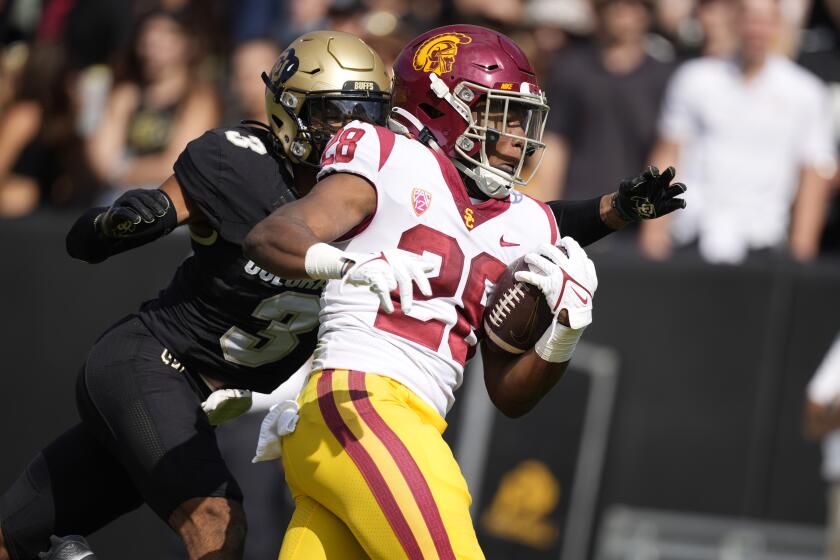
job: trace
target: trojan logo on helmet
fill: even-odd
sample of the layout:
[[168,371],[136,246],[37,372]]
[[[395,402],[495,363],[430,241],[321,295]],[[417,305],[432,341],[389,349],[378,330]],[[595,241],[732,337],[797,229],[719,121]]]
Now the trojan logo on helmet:
[[443,33],[430,38],[421,44],[417,49],[413,58],[413,66],[415,70],[426,72],[433,72],[439,76],[445,73],[451,72],[458,52],[458,45],[463,44],[468,44],[472,42],[472,37],[462,33]]

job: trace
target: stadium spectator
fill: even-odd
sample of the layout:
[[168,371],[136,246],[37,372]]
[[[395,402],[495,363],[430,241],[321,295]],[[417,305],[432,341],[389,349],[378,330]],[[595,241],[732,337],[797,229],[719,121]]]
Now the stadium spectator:
[[593,23],[593,16],[589,0],[569,0],[559,4],[553,0],[529,0],[525,2],[523,21],[524,26],[522,32],[515,35],[516,40],[523,48],[533,62],[540,83],[547,83],[550,62],[574,40],[591,34]]
[[399,19],[396,14],[387,10],[380,10],[369,12],[362,0],[332,0],[327,12],[327,21],[326,28],[353,34],[360,37],[365,35],[365,23],[372,23],[378,35],[386,35],[394,30]]
[[836,165],[828,115],[828,102],[825,86],[814,76],[772,50],[780,29],[779,5],[773,0],[740,0],[737,17],[738,54],[729,58],[707,57],[685,63],[671,81],[660,121],[660,138],[652,154],[653,163],[660,166],[676,165],[689,189],[687,210],[677,218],[642,227],[641,250],[651,258],[664,259],[671,253],[673,243],[686,244],[697,240],[702,257],[711,262],[738,263],[752,250],[772,249],[787,245],[791,254],[800,261],[815,257],[829,197],[828,180],[834,173]]
[[38,41],[61,44],[70,63],[78,69],[98,64],[107,64],[113,55],[123,47],[132,25],[132,11],[122,4],[107,0],[48,0],[43,3],[43,12],[37,32]]
[[202,80],[198,72],[202,54],[197,45],[194,32],[189,25],[189,12],[170,13],[155,10],[139,20],[121,66],[116,69],[115,86],[109,97],[99,129],[90,139],[89,152],[92,163],[100,178],[115,188],[122,189],[159,184],[171,174],[174,162],[189,140],[218,124],[220,117],[220,102],[214,89]]
[[737,37],[734,30],[735,10],[735,2],[731,0],[701,0],[697,9],[697,18],[702,38],[702,44],[698,54],[705,56],[730,56],[737,50]]
[[22,41],[0,47],[0,115],[13,100],[17,90],[20,77],[28,55],[29,49],[28,45]]
[[[830,91],[835,142],[840,149],[840,3],[836,0],[815,0],[812,4],[810,13],[806,15],[804,27],[799,40],[799,62],[826,82]],[[840,175],[835,177],[834,193],[825,230],[821,241],[821,251],[840,253]]]
[[684,60],[700,56],[721,56],[731,54],[737,46],[733,25],[736,5],[736,0],[681,0],[672,2],[658,1],[656,9],[656,31],[672,44],[677,59]]
[[823,446],[823,458],[822,473],[829,486],[828,499],[827,558],[836,559],[840,558],[840,334],[839,334],[811,380],[807,388],[803,421],[804,433],[809,439],[822,440]]
[[96,182],[84,156],[84,145],[76,132],[77,110],[75,96],[75,73],[70,69],[60,48],[47,45],[37,45],[30,52],[13,101],[0,117],[0,216],[18,216],[26,214],[41,206],[76,206],[89,204],[96,192]]
[[514,29],[522,22],[524,9],[523,3],[519,0],[454,0],[454,6],[458,15],[455,19],[459,21],[485,25],[489,25],[495,28]]
[[234,50],[231,56],[231,66],[229,86],[234,98],[236,112],[227,119],[230,125],[237,124],[239,120],[252,120],[264,122],[266,118],[265,113],[265,85],[260,78],[262,72],[269,72],[282,51],[274,41],[266,39],[254,39],[238,45]]
[[655,125],[659,104],[673,66],[655,59],[646,52],[646,37],[652,22],[651,3],[643,0],[596,0],[594,4],[596,23],[595,42],[565,50],[551,67],[546,89],[551,109],[545,137],[546,153],[534,187],[529,192],[545,200],[560,198],[571,199],[591,198],[613,189],[616,180],[635,174],[645,162],[656,136]]
[[330,0],[287,0],[286,5],[286,13],[282,21],[282,30],[279,38],[280,44],[284,46],[300,35],[307,32],[326,28],[328,11],[331,4]]
[[278,26],[283,16],[283,5],[273,0],[241,0],[232,4],[230,33],[233,44],[238,45],[255,39],[268,38],[279,41],[279,31]]

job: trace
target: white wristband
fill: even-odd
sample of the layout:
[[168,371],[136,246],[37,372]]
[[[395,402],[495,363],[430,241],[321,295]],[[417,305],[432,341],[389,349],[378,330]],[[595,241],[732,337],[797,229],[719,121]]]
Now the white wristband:
[[351,260],[344,251],[337,248],[326,243],[316,243],[307,250],[305,257],[305,270],[309,277],[315,279],[340,279],[344,270],[345,265]]
[[545,361],[556,363],[561,363],[569,361],[572,357],[576,346],[585,328],[573,329],[565,326],[555,320],[535,345],[535,352]]

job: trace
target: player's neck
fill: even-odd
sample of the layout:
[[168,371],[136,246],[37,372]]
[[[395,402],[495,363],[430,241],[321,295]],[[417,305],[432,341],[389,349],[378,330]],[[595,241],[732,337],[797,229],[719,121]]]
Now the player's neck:
[[311,190],[315,184],[317,176],[317,169],[313,167],[299,164],[292,163],[291,166],[296,188],[300,195],[303,196]]

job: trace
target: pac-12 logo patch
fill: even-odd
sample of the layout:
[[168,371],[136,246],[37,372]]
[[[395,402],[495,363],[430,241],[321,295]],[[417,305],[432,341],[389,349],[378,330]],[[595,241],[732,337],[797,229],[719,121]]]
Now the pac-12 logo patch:
[[412,203],[414,212],[418,217],[424,213],[430,207],[432,196],[428,191],[417,188],[412,188]]
[[413,66],[415,70],[426,72],[433,72],[438,75],[451,72],[458,52],[458,45],[463,44],[468,44],[472,42],[472,37],[462,33],[444,33],[430,38],[423,42],[417,49],[413,58]]

